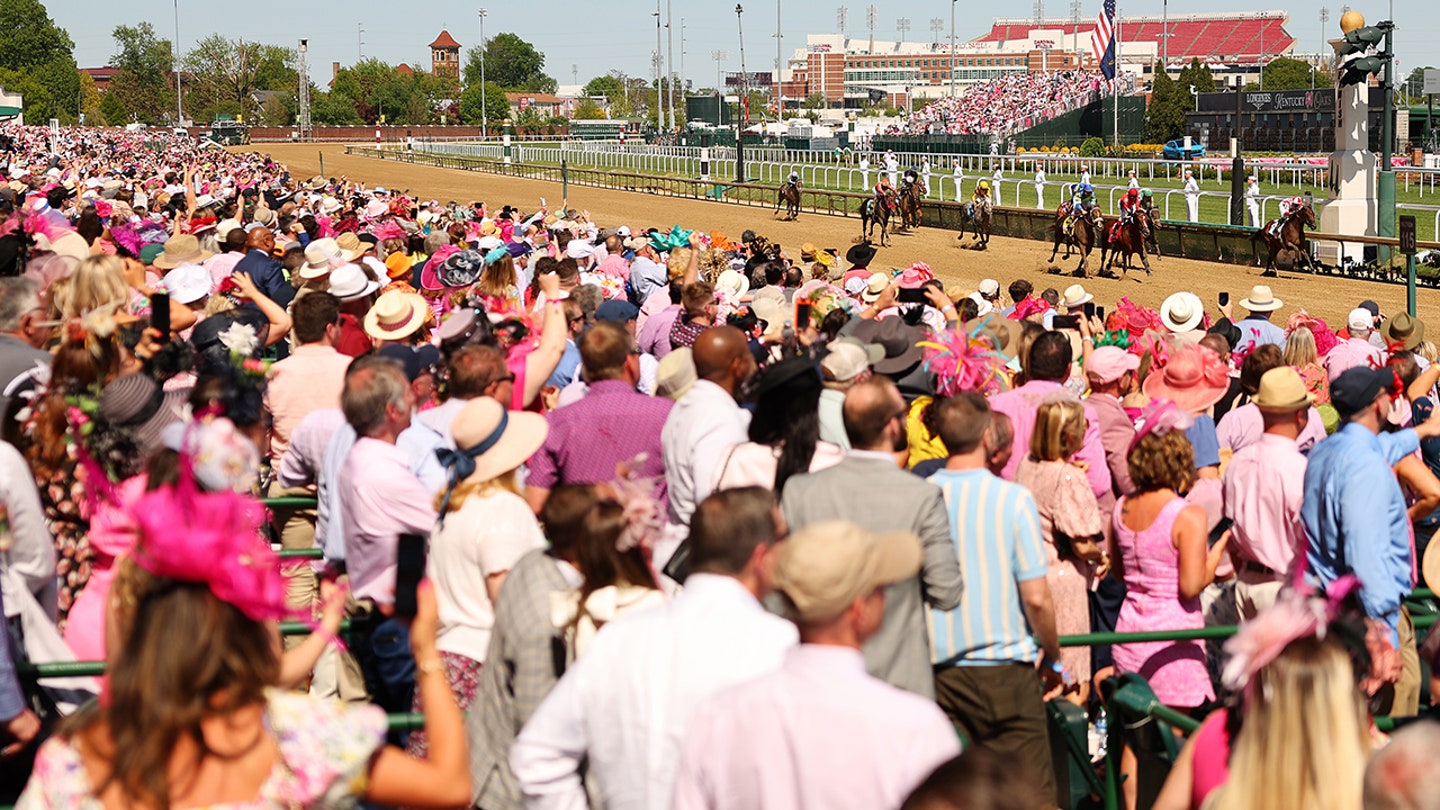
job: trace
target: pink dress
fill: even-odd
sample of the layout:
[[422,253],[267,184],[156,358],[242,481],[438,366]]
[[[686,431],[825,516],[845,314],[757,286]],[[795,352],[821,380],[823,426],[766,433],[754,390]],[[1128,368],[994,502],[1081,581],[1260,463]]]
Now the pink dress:
[[129,507],[145,494],[147,477],[141,473],[121,483],[114,490],[119,503],[110,503],[103,500],[98,504],[91,521],[88,539],[94,554],[90,577],[84,590],[74,600],[64,632],[65,641],[79,661],[101,661],[107,658],[105,643],[106,611],[109,590],[118,572],[118,562],[134,548],[137,541],[138,526],[129,513]]
[[[1199,629],[1205,625],[1200,599],[1182,600],[1178,592],[1178,552],[1172,541],[1173,525],[1180,512],[1191,504],[1177,496],[1164,506],[1150,526],[1138,532],[1123,525],[1122,514],[1127,499],[1123,498],[1116,505],[1113,517],[1116,544],[1121,557],[1127,593],[1116,623],[1116,631],[1121,633]],[[1115,666],[1120,673],[1138,673],[1147,680],[1159,700],[1167,706],[1187,708],[1197,707],[1214,698],[1203,645],[1196,641],[1157,641],[1114,645],[1113,652]]]
[[[1037,461],[1027,455],[1017,469],[1015,481],[1031,490],[1039,513],[1049,567],[1046,578],[1054,601],[1058,635],[1077,635],[1090,633],[1089,591],[1093,575],[1093,565],[1083,560],[1061,557],[1056,542],[1056,532],[1074,538],[1092,537],[1103,533],[1103,524],[1096,499],[1083,470],[1065,461]],[[1088,683],[1091,675],[1090,647],[1062,647],[1061,662],[1080,683]]]

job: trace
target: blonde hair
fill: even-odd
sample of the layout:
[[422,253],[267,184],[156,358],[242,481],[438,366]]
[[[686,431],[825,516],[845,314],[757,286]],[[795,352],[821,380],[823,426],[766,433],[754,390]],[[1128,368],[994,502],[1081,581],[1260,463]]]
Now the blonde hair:
[[[505,491],[517,495],[522,495],[514,468],[494,478],[484,481],[463,481],[456,486],[447,509],[447,514],[458,511],[469,497],[487,495],[495,491]],[[444,499],[443,491],[435,497],[434,507],[438,512]]]
[[693,249],[688,247],[676,247],[669,252],[666,262],[669,277],[672,281],[683,278],[688,268]]
[[1070,459],[1082,446],[1087,423],[1082,404],[1074,400],[1059,400],[1042,403],[1038,408],[1030,445],[1030,455],[1038,461],[1058,461]]
[[1361,810],[1365,766],[1371,749],[1365,705],[1357,686],[1352,663],[1342,643],[1333,636],[1324,641],[1308,637],[1291,643],[1276,660],[1258,672],[1251,687],[1255,695],[1233,747],[1227,783],[1216,796],[1216,810],[1267,810],[1278,807],[1302,807],[1308,810]]
[[1288,337],[1284,352],[1284,361],[1287,365],[1298,368],[1318,362],[1318,350],[1313,332],[1307,327],[1302,326],[1293,330]]
[[1415,353],[1420,355],[1430,362],[1436,362],[1440,357],[1440,352],[1435,343],[1429,340],[1425,340],[1420,342],[1416,348]]
[[115,256],[100,255],[89,257],[80,262],[72,275],[69,294],[63,310],[64,317],[76,317],[95,309],[112,304],[119,304],[119,311],[125,311],[130,299],[130,286],[125,277],[123,261]]

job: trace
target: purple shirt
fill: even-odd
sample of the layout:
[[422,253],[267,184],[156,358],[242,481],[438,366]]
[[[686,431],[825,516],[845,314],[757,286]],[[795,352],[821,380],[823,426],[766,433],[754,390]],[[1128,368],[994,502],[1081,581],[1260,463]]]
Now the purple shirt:
[[1307,460],[1300,452],[1295,441],[1277,435],[1263,434],[1235,454],[1226,469],[1223,479],[1225,515],[1234,520],[1230,551],[1238,559],[1256,562],[1283,576],[1288,574],[1297,554],[1306,542],[1300,514]]
[[345,516],[345,559],[355,599],[369,598],[380,604],[393,604],[399,535],[407,533],[430,534],[438,517],[432,507],[435,494],[426,489],[410,470],[410,457],[394,444],[363,436],[349,452],[339,477],[339,495]]
[[637,344],[641,351],[655,356],[657,360],[662,359],[671,351],[670,333],[681,312],[681,306],[677,304],[668,306],[646,320],[637,337]]
[[[1226,413],[1217,426],[1216,433],[1221,449],[1228,449],[1237,452],[1259,441],[1264,432],[1263,416],[1256,405],[1251,403],[1233,409]],[[1320,441],[1326,437],[1323,421],[1318,409],[1312,406],[1309,410],[1307,424],[1297,440],[1299,452],[1307,453]]]
[[[1014,481],[1019,462],[1028,454],[1038,408],[1044,398],[1063,389],[1059,382],[1034,380],[1018,388],[992,397],[990,403],[993,411],[1004,413],[1012,419],[1015,451],[1001,474],[1004,479]],[[1110,493],[1112,481],[1101,440],[1098,415],[1089,403],[1082,406],[1088,423],[1081,449],[1074,457],[1087,465],[1086,476],[1097,498]]]
[[550,490],[561,484],[586,484],[606,482],[616,479],[616,466],[643,453],[647,456],[637,473],[642,476],[659,478],[660,484],[659,498],[664,499],[664,464],[661,440],[662,428],[674,404],[672,400],[640,394],[625,380],[602,380],[591,385],[582,399],[553,411],[548,415],[550,427],[546,441],[530,459],[527,485]]

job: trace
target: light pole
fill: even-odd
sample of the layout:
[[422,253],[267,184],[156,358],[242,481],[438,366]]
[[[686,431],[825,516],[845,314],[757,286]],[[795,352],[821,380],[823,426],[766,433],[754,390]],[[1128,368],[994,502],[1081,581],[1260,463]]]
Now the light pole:
[[740,102],[736,125],[736,182],[742,184],[745,180],[743,149],[743,134],[744,124],[748,123],[748,78],[745,71],[743,40],[743,6],[738,2],[734,9],[737,16],[737,29],[740,58]]
[[775,35],[776,43],[775,74],[775,96],[777,107],[777,120],[783,118],[782,66],[783,68],[782,53],[781,0],[776,0],[776,31]]
[[300,39],[298,49],[298,61],[299,119],[299,137],[301,141],[308,141],[311,136],[311,102],[309,88],[307,63],[308,39]]
[[[1325,26],[1328,21],[1330,15],[1327,7],[1322,6],[1319,11],[1319,16],[1322,42],[1320,50],[1317,52],[1318,58],[1324,59],[1324,50],[1326,42],[1325,31]],[[1316,74],[1318,70],[1318,65],[1312,65],[1311,78],[1312,76],[1312,90],[1316,85]]]
[[656,10],[652,12],[656,22],[656,45],[654,53],[654,65],[656,76],[655,85],[656,97],[657,131],[663,131],[665,127],[664,80],[664,72],[662,38],[662,23],[661,0],[656,0]]
[[669,110],[669,128],[672,133],[676,130],[674,85],[674,72],[675,64],[674,60],[673,35],[674,31],[672,9],[672,0],[666,0],[666,34],[667,44],[666,75],[667,98]]
[[487,86],[485,78],[486,44],[484,32],[484,20],[487,15],[487,10],[481,7],[478,11],[479,31],[479,54],[482,112],[482,131],[481,135],[482,141],[488,134]]
[[955,8],[958,0],[951,0],[950,41],[950,97],[954,99],[955,93],[956,53],[955,18]]
[[175,39],[172,45],[172,60],[174,69],[177,98],[177,112],[176,127],[183,126],[184,118],[183,113],[181,73],[179,49],[178,0],[174,0]]

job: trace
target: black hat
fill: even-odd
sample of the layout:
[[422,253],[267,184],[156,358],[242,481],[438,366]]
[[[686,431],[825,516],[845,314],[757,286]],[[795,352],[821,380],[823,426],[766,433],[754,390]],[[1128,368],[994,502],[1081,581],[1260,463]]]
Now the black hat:
[[1371,368],[1367,366],[1358,366],[1346,370],[1333,380],[1330,387],[1332,403],[1342,418],[1348,418],[1361,412],[1372,404],[1380,394],[1395,384],[1397,378],[1395,372],[1388,368]]
[[440,361],[439,349],[430,344],[413,347],[397,344],[391,344],[380,349],[378,355],[399,361],[408,380],[413,382],[427,371],[433,371]]
[[868,242],[863,242],[853,246],[846,251],[845,258],[851,265],[864,267],[868,266],[875,256],[877,251],[875,247]]
[[881,345],[885,350],[885,358],[872,366],[875,373],[890,376],[902,376],[922,359],[923,350],[918,344],[926,338],[922,328],[906,324],[900,317],[864,320],[853,331],[851,336],[864,343]]

